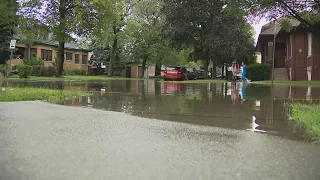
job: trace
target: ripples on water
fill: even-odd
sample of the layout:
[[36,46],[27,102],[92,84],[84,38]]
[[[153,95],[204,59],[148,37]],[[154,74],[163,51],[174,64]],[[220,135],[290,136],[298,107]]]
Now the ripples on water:
[[164,82],[152,80],[114,80],[112,81],[61,81],[5,82],[5,86],[14,87],[37,87],[72,91],[91,92],[95,94],[90,97],[83,97],[68,99],[62,104],[73,106],[81,106],[128,113],[134,115],[157,119],[202,125],[237,129],[242,130],[251,129],[253,125],[252,116],[256,117],[255,123],[259,125],[259,129],[267,133],[292,139],[304,140],[304,131],[296,127],[294,121],[290,120],[290,109],[283,105],[287,102],[319,103],[320,95],[319,88],[313,87],[265,86],[261,85],[237,83],[235,86],[230,83],[200,84],[177,84],[169,82]]

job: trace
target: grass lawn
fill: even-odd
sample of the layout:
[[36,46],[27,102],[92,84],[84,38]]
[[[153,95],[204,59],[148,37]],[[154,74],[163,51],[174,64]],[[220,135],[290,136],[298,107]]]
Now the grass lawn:
[[296,120],[297,124],[302,126],[306,128],[307,132],[312,136],[319,142],[320,140],[320,106],[319,104],[315,105],[305,104],[292,104],[292,117]]
[[54,80],[52,81],[59,80],[75,80],[79,81],[84,80],[84,81],[89,80],[99,80],[103,81],[112,80],[135,80],[144,79],[142,78],[128,78],[116,77],[98,76],[64,76],[63,78],[49,77],[31,76],[27,79],[23,79],[19,78],[20,77],[15,75],[5,79],[12,80],[18,80],[22,81],[27,80]]
[[[274,85],[293,86],[320,86],[320,81],[274,81]],[[271,85],[272,83],[272,81],[254,81],[250,83],[255,84],[262,84]]]
[[89,95],[89,94],[78,92],[65,91],[48,89],[36,88],[0,88],[0,102],[9,101],[18,101],[39,100],[44,100],[50,102],[56,103],[62,101],[65,97],[69,97],[69,98],[73,97],[77,97],[85,95]]
[[163,82],[170,83],[174,83],[189,84],[199,84],[203,83],[201,84],[214,83],[219,83],[228,82],[225,80],[212,79],[209,79],[205,80],[192,80],[176,81],[161,81]]

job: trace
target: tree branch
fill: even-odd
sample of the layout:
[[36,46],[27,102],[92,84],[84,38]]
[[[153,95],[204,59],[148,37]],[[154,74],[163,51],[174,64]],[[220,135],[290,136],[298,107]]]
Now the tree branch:
[[289,14],[295,18],[308,27],[311,27],[312,26],[311,23],[310,23],[306,20],[301,17],[298,13],[299,12],[297,12],[286,3],[282,0],[278,0],[278,2],[287,8],[289,10],[287,10]]

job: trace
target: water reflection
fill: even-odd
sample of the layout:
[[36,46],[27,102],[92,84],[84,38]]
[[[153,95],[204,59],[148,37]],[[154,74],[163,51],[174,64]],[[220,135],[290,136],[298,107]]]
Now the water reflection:
[[319,88],[309,87],[298,87],[276,86],[272,87],[252,84],[246,84],[240,83],[234,84],[228,83],[206,84],[182,84],[168,83],[151,80],[122,80],[120,81],[84,81],[80,82],[64,81],[49,82],[43,81],[39,82],[6,82],[7,86],[15,87],[28,86],[55,89],[61,89],[71,91],[89,91],[94,93],[95,96],[66,99],[62,104],[73,106],[82,106],[100,109],[123,112],[145,117],[178,122],[244,130],[248,129],[253,123],[252,116],[257,117],[255,123],[259,125],[259,129],[262,129],[268,133],[292,139],[303,139],[303,131],[297,127],[293,122],[288,120],[290,115],[289,110],[282,103],[295,101],[309,103],[319,103],[320,92]]

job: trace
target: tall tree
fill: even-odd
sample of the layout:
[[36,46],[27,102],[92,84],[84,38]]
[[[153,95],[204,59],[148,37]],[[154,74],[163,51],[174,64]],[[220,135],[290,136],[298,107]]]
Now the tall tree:
[[[245,29],[246,23],[242,16],[238,15],[237,16],[229,12],[235,9],[226,7],[226,2],[222,1],[192,0],[164,0],[164,6],[163,11],[166,16],[166,21],[165,25],[166,29],[166,33],[172,41],[172,43],[178,47],[193,46],[194,50],[193,54],[196,59],[206,60],[207,63],[204,64],[205,76],[207,79],[209,61],[211,60],[216,68],[218,62],[219,64],[217,57],[223,57],[224,55],[232,53],[230,50],[239,48],[246,40],[246,33]],[[235,11],[239,13],[240,11]]]
[[9,45],[11,38],[12,38],[14,29],[15,29],[17,17],[16,19],[16,13],[18,5],[15,0],[2,0],[0,4],[0,53],[0,64],[4,64],[9,58],[10,51],[9,50]]
[[[318,31],[312,27],[320,25],[320,0],[256,0],[252,1],[240,0],[225,0],[229,6],[235,6],[240,7],[243,11],[247,13],[247,17],[251,20],[262,19],[260,18],[265,17],[269,20],[273,20],[277,18],[285,16],[289,16],[294,18],[301,22],[304,26],[308,28],[312,31]],[[289,26],[288,19],[282,19],[283,26]]]
[[58,41],[58,53],[57,72],[56,77],[62,77],[63,68],[64,60],[64,51],[65,43],[72,40],[71,35],[77,35],[83,37],[91,34],[93,29],[97,24],[99,17],[99,13],[101,8],[107,8],[103,11],[108,11],[108,8],[105,6],[101,6],[102,1],[98,0],[93,1],[91,0],[36,0],[38,1],[31,0],[27,0],[21,2],[19,13],[26,18],[37,19],[42,23],[46,25],[49,30],[53,33],[53,39]]
[[47,34],[49,33],[46,25],[42,24],[39,20],[35,19],[20,17],[18,21],[19,27],[18,25],[17,32],[18,37],[19,35],[20,41],[20,42],[25,43],[27,46],[27,59],[29,59],[31,58],[31,54],[30,50],[32,45],[37,42],[44,39]]

